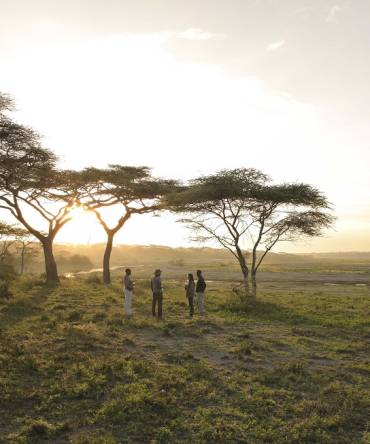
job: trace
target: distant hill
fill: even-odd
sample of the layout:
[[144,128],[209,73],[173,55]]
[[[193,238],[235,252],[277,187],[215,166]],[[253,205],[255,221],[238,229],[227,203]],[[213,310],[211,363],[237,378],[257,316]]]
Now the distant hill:
[[[197,263],[223,263],[228,264],[235,261],[233,257],[226,249],[203,247],[193,247],[187,248],[183,247],[175,248],[157,245],[116,245],[113,250],[111,262],[112,266],[128,264],[165,263],[171,262],[174,263],[186,262]],[[288,264],[322,262],[358,262],[370,262],[370,252],[337,252],[302,254],[296,254],[277,252],[272,252],[265,259],[265,264]],[[105,246],[104,244],[81,245],[69,244],[57,244],[55,247],[56,256],[61,256],[80,255],[88,257],[93,266],[100,267]]]
[[307,256],[310,260],[314,259],[315,260],[321,260],[325,259],[330,260],[358,261],[370,261],[370,252],[361,252],[353,251],[351,252],[329,252],[319,253],[303,254],[299,254],[299,256]]
[[[113,249],[111,260],[111,266],[128,266],[154,264],[164,264],[181,266],[187,264],[193,264],[229,266],[237,264],[234,258],[227,250],[219,248],[199,247],[187,248],[183,247],[175,248],[157,245],[116,245]],[[370,263],[370,252],[335,252],[294,254],[279,252],[271,252],[264,261],[265,266],[280,265],[290,269],[297,267],[301,269],[307,265],[318,265],[327,266],[331,264],[340,266],[358,264],[368,267]],[[54,251],[56,259],[60,272],[86,271],[95,268],[101,267],[105,244],[78,245],[74,244],[55,244]],[[44,268],[42,252],[40,248],[38,254],[27,260],[26,271],[31,272],[42,272]],[[17,267],[19,260],[18,253],[14,251],[14,262]]]

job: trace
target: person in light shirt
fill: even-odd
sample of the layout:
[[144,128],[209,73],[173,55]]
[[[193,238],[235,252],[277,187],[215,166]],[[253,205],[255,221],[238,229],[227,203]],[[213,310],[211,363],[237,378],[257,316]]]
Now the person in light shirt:
[[124,308],[126,316],[131,316],[132,314],[132,296],[134,287],[134,283],[131,276],[131,269],[127,268],[125,271],[125,275],[123,279],[124,295]]
[[187,296],[189,307],[189,316],[193,318],[194,312],[194,304],[195,288],[195,284],[194,277],[192,273],[188,273],[188,280],[185,286],[186,298]]

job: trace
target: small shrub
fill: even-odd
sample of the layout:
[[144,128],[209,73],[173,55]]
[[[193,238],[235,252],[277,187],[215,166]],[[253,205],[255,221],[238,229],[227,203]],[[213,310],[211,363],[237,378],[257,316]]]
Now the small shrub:
[[94,273],[91,274],[86,277],[86,282],[90,284],[102,284],[102,280],[100,276]]
[[179,258],[181,259],[176,259],[172,261],[171,260],[171,264],[175,266],[182,267],[186,264],[185,263],[184,259]]
[[52,436],[56,432],[56,427],[47,421],[43,419],[34,419],[36,420],[31,420],[28,424],[23,427],[22,431],[22,435],[31,438],[47,438]]
[[288,371],[296,375],[301,375],[305,374],[305,367],[303,363],[299,362],[295,362],[288,365],[287,366],[287,371]]
[[74,322],[82,320],[83,316],[83,313],[81,311],[75,310],[70,313],[67,319],[70,321]]
[[0,274],[0,280],[3,281],[8,282],[14,279],[16,275],[15,271],[11,264],[8,264],[3,262],[1,263]]
[[89,433],[83,433],[73,437],[70,439],[71,444],[116,444],[119,442],[116,438],[111,435],[103,435],[103,437],[100,433],[99,436]]
[[250,345],[248,344],[244,344],[241,346],[240,347],[238,352],[243,355],[251,355],[252,353],[252,349]]
[[165,427],[161,427],[157,430],[156,435],[156,442],[165,444],[171,442],[171,441],[173,438],[173,434],[171,430],[169,428]]
[[22,290],[26,292],[31,290],[35,288],[36,287],[42,287],[45,283],[45,278],[41,276],[36,277],[31,275],[26,275],[28,276],[23,276],[20,280],[20,287]]
[[11,295],[11,292],[10,292],[8,283],[2,280],[0,280],[0,299],[9,299]]
[[99,322],[105,320],[107,317],[106,313],[102,312],[100,313],[95,313],[93,317],[92,318],[92,322]]

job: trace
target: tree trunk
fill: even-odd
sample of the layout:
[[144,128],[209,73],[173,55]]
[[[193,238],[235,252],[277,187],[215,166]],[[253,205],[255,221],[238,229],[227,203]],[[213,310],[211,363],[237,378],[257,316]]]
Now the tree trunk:
[[242,292],[240,292],[240,286],[238,293],[242,300],[246,300],[249,296],[250,292],[249,283],[249,270],[244,257],[241,253],[239,256],[239,262],[243,277],[242,290]]
[[21,256],[21,260],[20,275],[22,276],[24,272],[24,265],[25,249],[25,245],[22,245]]
[[110,259],[113,246],[113,242],[114,234],[113,232],[109,232],[107,237],[107,241],[103,259],[103,280],[104,284],[110,284],[111,282],[110,269]]
[[249,284],[248,273],[249,275],[248,269],[244,269],[242,266],[243,282],[243,284],[246,296],[250,295],[249,294]]
[[46,239],[42,241],[45,262],[46,282],[49,283],[59,283],[59,278],[57,269],[57,265],[53,253],[53,242],[50,238],[46,238]]
[[252,271],[251,277],[252,287],[252,293],[251,293],[254,298],[256,298],[257,294],[257,283],[256,272]]

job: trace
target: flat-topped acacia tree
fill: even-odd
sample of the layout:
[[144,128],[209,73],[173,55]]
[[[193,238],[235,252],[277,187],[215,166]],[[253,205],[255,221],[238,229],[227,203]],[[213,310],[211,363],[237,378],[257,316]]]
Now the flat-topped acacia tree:
[[[80,173],[81,186],[79,190],[80,202],[83,208],[94,213],[99,223],[105,231],[107,238],[103,261],[103,282],[107,284],[111,283],[110,260],[115,235],[133,215],[151,213],[164,209],[161,199],[167,194],[174,191],[177,187],[176,181],[153,178],[148,167],[137,167],[118,165],[110,165],[107,169],[88,168]],[[108,207],[112,207],[118,212],[115,222],[111,226],[101,210]]]
[[53,242],[58,232],[71,218],[71,212],[77,197],[66,187],[66,175],[56,169],[56,156],[50,151],[41,146],[39,135],[33,129],[17,123],[8,117],[6,111],[12,110],[12,104],[8,97],[0,94],[0,208],[12,216],[32,235],[40,241],[44,252],[46,279],[48,283],[54,283],[59,281],[56,262],[53,253]]
[[[182,213],[186,216],[181,221],[187,224],[194,232],[193,240],[200,241],[215,240],[229,251],[238,261],[243,277],[244,294],[255,296],[257,289],[257,272],[265,257],[279,241],[294,241],[300,238],[320,236],[324,229],[331,226],[334,218],[326,212],[330,207],[326,197],[317,189],[309,185],[300,183],[282,184],[271,184],[270,178],[258,170],[242,168],[231,170],[223,170],[218,173],[193,179],[185,189],[167,197],[167,206],[177,213]],[[252,291],[249,284],[251,281]]]
[[0,263],[5,261],[10,254],[10,250],[16,243],[24,241],[28,235],[28,231],[18,226],[1,221],[0,222]]

